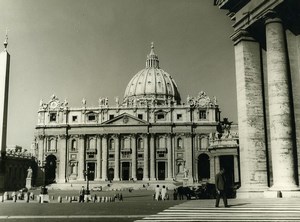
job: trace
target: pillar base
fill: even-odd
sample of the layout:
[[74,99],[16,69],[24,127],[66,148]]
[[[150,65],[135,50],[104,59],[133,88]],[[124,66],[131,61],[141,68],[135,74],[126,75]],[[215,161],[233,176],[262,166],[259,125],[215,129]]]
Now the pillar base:
[[57,183],[66,183],[66,179],[59,179],[58,178]]
[[102,178],[99,180],[104,182],[109,180],[106,178]]
[[300,193],[299,189],[298,191],[275,191],[269,190],[264,192],[264,197],[267,198],[300,198]]
[[269,191],[300,191],[300,189],[297,185],[293,184],[287,184],[285,185],[274,185],[271,187],[270,187]]
[[263,198],[264,196],[264,191],[237,191],[236,195],[236,199],[242,199],[257,198]]
[[113,181],[121,181],[121,179],[119,178],[114,178]]
[[151,179],[147,178],[143,178],[143,181],[149,181]]
[[150,178],[150,181],[156,181],[156,178]]

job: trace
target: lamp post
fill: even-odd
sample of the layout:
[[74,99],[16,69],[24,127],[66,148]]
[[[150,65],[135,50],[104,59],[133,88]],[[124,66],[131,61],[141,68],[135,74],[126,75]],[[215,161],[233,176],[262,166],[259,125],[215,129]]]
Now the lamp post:
[[89,169],[87,166],[87,170],[85,170],[83,171],[84,175],[84,176],[86,179],[87,185],[86,194],[89,195],[90,194],[89,185]]
[[41,194],[47,194],[46,183],[46,174],[45,176],[46,172],[46,165],[44,161],[42,163],[39,159],[38,164],[41,169],[43,169],[43,185],[41,189]]

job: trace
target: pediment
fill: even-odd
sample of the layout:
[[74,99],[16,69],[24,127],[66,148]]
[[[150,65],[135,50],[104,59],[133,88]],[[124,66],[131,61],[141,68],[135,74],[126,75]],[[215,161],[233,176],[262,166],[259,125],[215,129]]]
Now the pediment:
[[148,125],[148,122],[140,119],[136,117],[126,113],[124,113],[114,118],[103,123],[105,125]]

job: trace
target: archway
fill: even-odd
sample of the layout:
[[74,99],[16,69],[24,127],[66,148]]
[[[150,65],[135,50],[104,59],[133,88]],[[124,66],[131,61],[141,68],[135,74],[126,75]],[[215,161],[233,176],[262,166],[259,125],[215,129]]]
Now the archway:
[[138,168],[137,171],[137,180],[142,180],[143,178],[143,168]]
[[128,162],[122,162],[122,180],[129,180],[129,175],[130,163]]
[[45,172],[45,183],[48,184],[54,183],[56,178],[56,172],[57,160],[56,156],[52,155],[50,155],[46,157]]
[[210,177],[210,165],[209,156],[206,154],[200,154],[198,158],[198,180],[200,181],[204,179],[209,179]]
[[108,171],[108,180],[111,181],[113,180],[114,176],[114,169],[113,168],[109,168]]
[[225,156],[220,156],[220,168],[224,168],[225,170],[226,179],[227,185],[228,187],[232,187],[234,184],[234,159],[232,155],[223,155]]

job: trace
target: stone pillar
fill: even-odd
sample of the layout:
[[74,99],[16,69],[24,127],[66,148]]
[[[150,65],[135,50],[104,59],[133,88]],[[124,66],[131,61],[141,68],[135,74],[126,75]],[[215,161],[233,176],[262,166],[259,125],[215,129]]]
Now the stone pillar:
[[241,168],[241,187],[238,191],[237,196],[243,198],[263,196],[263,191],[267,190],[268,186],[267,163],[267,151],[265,137],[265,119],[263,96],[262,71],[261,60],[261,53],[260,44],[251,37],[247,31],[243,30],[239,30],[232,35],[231,37],[234,42],[236,75],[237,93],[238,117],[240,149]]
[[60,146],[58,147],[59,159],[59,171],[58,182],[61,183],[65,183],[66,181],[66,173],[67,155],[67,135],[62,134],[64,135],[59,135],[59,144]]
[[101,136],[99,135],[98,134],[96,138],[97,138],[96,144],[97,146],[97,163],[96,178],[97,181],[101,180],[101,170],[102,168],[101,163],[102,165],[101,160],[101,156],[102,152],[101,147]]
[[214,160],[216,161],[214,161],[215,165],[215,170],[214,168],[215,176],[220,170],[220,161],[219,156],[215,156]]
[[155,173],[155,161],[156,163],[155,158],[155,135],[153,134],[151,134],[150,141],[150,180],[156,180]]
[[38,138],[39,139],[38,142],[38,162],[39,160],[41,164],[44,160],[44,144],[45,136],[43,135],[39,135]]
[[234,155],[234,183],[238,183],[239,181],[239,168],[238,159],[238,155]]
[[173,180],[173,170],[172,153],[172,134],[168,134],[167,137],[167,151],[168,167],[168,173],[167,180]]
[[148,139],[148,135],[146,134],[145,133],[143,142],[144,146],[144,163],[143,176],[143,180],[145,181],[149,181],[149,167],[148,169],[149,163],[149,152]]
[[119,135],[115,135],[114,139],[115,141],[115,164],[114,175],[114,179],[112,180],[116,181],[120,181],[120,175],[119,171],[120,167],[120,150]]
[[107,176],[108,166],[107,162],[108,158],[108,148],[107,135],[103,135],[102,140],[102,176],[101,180],[104,181],[106,181],[108,179]]
[[293,125],[292,98],[290,94],[291,93],[289,75],[290,76],[287,58],[287,54],[285,30],[284,30],[281,19],[277,18],[275,14],[271,14],[272,18],[266,19],[266,37],[267,59],[268,85],[269,107],[270,134],[273,177],[273,185],[269,190],[298,190],[296,179],[297,176],[295,170],[294,154],[295,150],[295,133]]
[[83,135],[79,135],[79,139],[78,154],[78,175],[77,180],[80,181],[84,181],[84,177],[85,163],[85,136]]
[[136,174],[137,172],[137,145],[136,136],[134,133],[131,137],[132,145],[132,178],[133,180],[137,180]]
[[185,136],[184,140],[185,158],[185,166],[188,171],[188,180],[189,182],[193,182],[193,158],[192,141],[192,134],[190,133],[186,133]]
[[211,155],[209,160],[210,162],[210,180],[209,178],[210,183],[215,183],[215,158],[212,156]]

